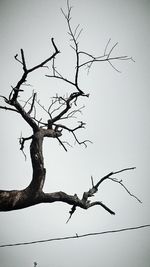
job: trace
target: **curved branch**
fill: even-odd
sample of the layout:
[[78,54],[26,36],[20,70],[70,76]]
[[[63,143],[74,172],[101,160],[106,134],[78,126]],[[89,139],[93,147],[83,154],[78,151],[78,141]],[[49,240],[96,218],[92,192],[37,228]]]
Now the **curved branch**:
[[[19,209],[34,205],[41,203],[63,202],[70,205],[74,206],[70,213],[72,217],[72,214],[76,211],[75,207],[79,207],[83,209],[87,209],[92,207],[98,205],[105,209],[109,213],[114,215],[115,213],[108,207],[100,201],[90,202],[89,198],[93,196],[98,190],[97,186],[98,182],[95,187],[92,181],[92,188],[88,191],[83,193],[82,199],[78,198],[77,194],[73,195],[69,195],[62,191],[50,193],[46,193],[42,191],[44,183],[46,171],[44,167],[44,163],[43,159],[42,148],[43,139],[46,135],[54,138],[59,137],[60,133],[53,130],[46,130],[42,129],[32,137],[31,150],[30,148],[33,171],[33,175],[32,180],[30,184],[26,189],[19,191],[15,190],[9,191],[0,190],[0,211],[5,211]],[[100,180],[101,182],[105,179],[112,175],[112,171],[111,173],[107,175]],[[118,173],[132,168],[128,168],[113,173]],[[99,183],[98,187],[101,184]]]
[[8,99],[5,97],[3,97],[6,103],[16,108],[16,110],[12,108],[3,107],[1,106],[0,108],[3,109],[14,111],[15,111],[21,114],[21,115],[28,124],[32,127],[33,131],[33,132],[37,132],[39,130],[39,126],[38,126],[33,118],[31,118],[30,113],[32,112],[35,100],[36,95],[34,92],[33,99],[30,110],[29,109],[28,114],[18,101],[19,92],[24,91],[19,88],[26,82],[29,73],[30,73],[42,67],[48,62],[52,60],[60,51],[58,50],[53,38],[52,37],[51,41],[55,51],[52,55],[45,60],[43,61],[39,64],[29,69],[27,69],[24,53],[23,49],[21,49],[21,60],[22,61],[18,60],[18,55],[15,56],[15,59],[21,63],[23,68],[23,74],[21,78],[15,87],[13,87]]
[[116,215],[114,214],[116,213],[109,208],[102,202],[98,201],[94,201],[96,202],[93,202],[89,204],[89,208],[94,206],[99,205],[103,208],[109,213],[112,215]]
[[19,113],[18,110],[4,106],[0,106],[0,110],[1,109],[12,111]]
[[34,71],[39,68],[43,67],[43,66],[54,58],[55,58],[55,57],[59,52],[60,54],[60,52],[57,47],[55,43],[54,42],[54,38],[51,38],[51,41],[53,46],[55,50],[55,52],[48,58],[43,61],[39,64],[35,66],[28,70],[29,73]]
[[33,132],[37,132],[39,129],[39,127],[36,123],[32,118],[29,113],[28,114],[25,110],[16,99],[15,102],[13,100],[13,105],[17,110],[19,114],[20,112],[20,114],[26,122],[30,125],[33,130]]

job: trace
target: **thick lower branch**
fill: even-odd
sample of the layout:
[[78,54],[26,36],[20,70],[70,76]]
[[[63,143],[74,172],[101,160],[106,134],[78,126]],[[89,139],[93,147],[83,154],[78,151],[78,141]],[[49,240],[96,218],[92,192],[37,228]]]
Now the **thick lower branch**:
[[45,193],[41,190],[37,191],[32,191],[30,187],[28,187],[24,190],[20,190],[6,191],[0,190],[0,211],[8,211],[13,210],[22,209],[35,205],[43,203],[47,203],[62,202],[71,205],[75,207],[79,207],[83,209],[87,209],[91,207],[96,205],[100,205],[111,214],[115,213],[112,211],[106,206],[100,202],[96,202],[90,203],[89,201],[85,201],[83,198],[79,199],[77,195],[69,195],[62,191],[50,193]]
[[64,192],[60,191],[59,192],[47,193],[42,192],[41,197],[40,195],[41,199],[41,202],[44,203],[61,202],[63,202],[70,205],[74,205],[78,206],[82,208],[84,208],[84,204],[82,200],[80,200],[76,194],[74,195],[69,195]]
[[[40,129],[29,138],[26,139],[32,139],[30,147],[31,162],[32,164],[33,173],[31,182],[27,188],[23,190],[14,190],[10,191],[0,190],[0,211],[8,211],[12,210],[21,209],[34,205],[45,202],[45,195],[42,190],[44,185],[45,179],[46,171],[44,167],[43,148],[43,143],[44,137],[50,137],[54,138],[59,136],[62,134],[58,131],[56,131],[52,129],[44,129],[38,128]],[[55,194],[50,197],[49,202],[54,202],[56,198]]]
[[37,200],[36,202],[37,196],[30,191],[31,190],[26,189],[24,190],[16,190],[8,191],[0,190],[0,211],[10,211],[19,209],[23,209],[27,207],[29,207],[33,205],[37,204]]
[[110,208],[100,201],[91,202],[89,199],[95,194],[98,190],[99,185],[105,180],[110,178],[113,174],[116,174],[127,170],[131,170],[135,168],[129,168],[121,170],[116,172],[112,172],[100,179],[100,180],[94,187],[93,177],[92,180],[92,188],[88,191],[83,193],[82,199],[79,199],[77,195],[69,195],[62,191],[50,193],[45,193],[42,191],[45,179],[45,174],[46,172],[44,167],[42,151],[42,145],[44,136],[56,137],[57,133],[50,129],[46,130],[41,130],[33,137],[31,145],[31,155],[33,170],[33,176],[32,180],[30,184],[27,188],[23,190],[19,190],[7,191],[0,190],[0,211],[6,211],[26,208],[37,204],[44,203],[63,202],[67,204],[72,205],[72,208],[70,212],[70,218],[75,211],[77,206],[83,209],[87,209],[97,205],[103,208],[112,215],[116,214]]
[[29,187],[24,190],[18,190],[8,191],[0,190],[0,211],[7,211],[21,209],[42,203],[52,203],[57,201],[64,202],[70,205],[74,205],[75,204],[83,208],[83,204],[81,200],[80,200],[75,196],[67,195],[66,193],[62,192],[49,193],[45,193],[39,190],[40,191],[33,192],[30,187]]

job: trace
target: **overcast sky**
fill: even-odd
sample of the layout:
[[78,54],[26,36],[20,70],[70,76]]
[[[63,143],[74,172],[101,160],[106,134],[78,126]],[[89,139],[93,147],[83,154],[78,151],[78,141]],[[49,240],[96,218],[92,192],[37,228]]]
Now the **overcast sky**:
[[[150,199],[149,194],[150,178],[150,121],[149,117],[150,111],[149,71],[150,67],[150,55],[149,51],[150,43],[149,31],[150,17],[150,0],[144,0],[72,0],[72,25],[75,26],[79,24],[83,31],[80,37],[80,49],[95,55],[102,55],[110,37],[112,45],[119,42],[112,55],[125,55],[132,56],[136,62],[128,61],[115,62],[115,66],[122,72],[117,72],[107,63],[95,63],[88,76],[85,70],[80,77],[80,84],[85,93],[90,93],[90,99],[84,99],[81,105],[87,105],[79,119],[87,122],[86,129],[78,133],[80,138],[90,139],[93,143],[86,148],[76,145],[66,153],[56,140],[47,139],[44,144],[45,167],[47,168],[47,178],[44,190],[50,192],[62,190],[69,194],[77,193],[80,197],[91,186],[90,176],[93,175],[95,182],[110,171],[115,171],[123,168],[137,166],[135,171],[119,174],[116,178],[123,179],[124,183],[132,193],[137,195],[142,201],[142,205],[126,193],[117,183],[105,182],[101,187],[94,199],[102,201],[117,213],[113,217],[100,207],[95,207],[86,211],[77,209],[70,222],[66,224],[69,214],[70,206],[62,203],[44,204],[18,211],[0,213],[0,244],[6,244],[73,235],[129,227],[150,223]],[[1,71],[0,80],[1,85],[0,95],[8,96],[12,86],[16,85],[22,74],[21,66],[13,58],[23,47],[26,57],[27,64],[31,67],[52,54],[53,49],[49,39],[53,36],[61,53],[58,60],[58,67],[65,77],[72,77],[74,69],[74,56],[69,44],[66,22],[60,10],[61,6],[64,10],[66,6],[66,0],[25,0],[0,0],[0,33],[1,37],[0,48],[0,67]],[[68,267],[72,266],[103,267],[113,266],[118,267],[149,267],[150,261],[150,229],[145,229],[136,231],[72,240],[9,248],[0,248],[0,267],[32,267],[35,260],[39,267]],[[26,144],[27,162],[19,149],[19,138],[22,131],[23,136],[28,136],[31,132],[28,126],[17,114],[0,111],[1,129],[0,147],[1,155],[1,170],[0,189],[22,189],[28,185],[32,175],[28,148]],[[49,73],[48,68],[30,75],[29,81],[32,87],[26,87],[25,96],[30,96],[33,90],[37,91],[42,103],[48,106],[50,97],[58,93],[71,92],[72,88],[66,87],[61,83],[48,79],[44,75]]]

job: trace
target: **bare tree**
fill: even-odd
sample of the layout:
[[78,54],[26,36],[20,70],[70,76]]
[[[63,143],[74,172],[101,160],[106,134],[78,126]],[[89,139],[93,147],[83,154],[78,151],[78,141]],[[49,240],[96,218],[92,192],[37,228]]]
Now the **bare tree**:
[[[56,66],[56,61],[60,51],[53,37],[51,38],[51,42],[54,52],[44,60],[38,64],[30,68],[27,66],[25,54],[23,49],[20,50],[20,57],[17,53],[14,58],[22,66],[23,74],[15,86],[12,86],[9,96],[0,96],[6,105],[0,106],[0,109],[6,110],[17,113],[32,129],[32,135],[28,137],[20,137],[20,148],[26,157],[24,150],[25,141],[31,141],[30,148],[30,154],[33,172],[30,184],[24,190],[0,190],[0,211],[7,211],[26,208],[27,207],[41,203],[51,203],[60,201],[73,206],[71,207],[69,220],[77,207],[85,209],[98,205],[111,214],[116,214],[110,208],[100,201],[91,202],[89,199],[97,192],[102,182],[107,179],[119,183],[128,193],[139,201],[140,201],[137,197],[131,194],[127,188],[123,185],[122,180],[118,180],[112,176],[124,171],[133,170],[134,168],[128,168],[113,172],[111,172],[102,178],[95,184],[91,176],[91,187],[87,192],[83,192],[83,195],[81,199],[76,195],[70,195],[62,191],[46,193],[43,190],[46,174],[46,170],[44,166],[43,149],[43,142],[45,137],[55,138],[66,152],[70,144],[67,140],[63,140],[63,132],[71,133],[76,143],[86,147],[90,140],[80,140],[77,135],[78,130],[85,128],[85,123],[82,121],[79,122],[74,118],[74,127],[71,128],[68,123],[70,119],[76,117],[81,111],[83,107],[78,106],[79,99],[84,98],[88,98],[90,94],[85,94],[80,85],[80,81],[79,77],[81,73],[81,69],[86,68],[88,72],[96,62],[108,62],[114,70],[119,71],[113,63],[117,60],[131,60],[133,59],[126,56],[112,56],[112,53],[116,47],[117,43],[110,47],[110,39],[104,49],[103,55],[95,56],[85,51],[80,50],[79,45],[79,38],[82,30],[79,24],[74,30],[71,23],[71,14],[72,8],[67,1],[67,11],[61,10],[67,23],[71,49],[75,56],[75,68],[73,67],[74,78],[70,79],[61,73]],[[28,76],[42,68],[47,67],[47,63],[49,69],[51,66],[51,73],[46,76],[47,78],[60,80],[70,86],[70,94],[69,92],[64,96],[56,95],[52,97],[49,107],[47,108],[39,101],[35,92],[32,93],[30,98],[24,101],[24,105],[20,99],[23,95],[25,87],[22,86],[28,82]],[[46,112],[47,116],[47,120],[39,119],[37,113],[37,108],[40,108]]]

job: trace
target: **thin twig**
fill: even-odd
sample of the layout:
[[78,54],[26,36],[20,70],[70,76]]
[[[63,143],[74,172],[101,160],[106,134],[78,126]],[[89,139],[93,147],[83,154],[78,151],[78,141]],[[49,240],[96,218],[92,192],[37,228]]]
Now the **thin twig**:
[[108,179],[121,185],[126,191],[129,195],[135,198],[138,202],[142,203],[142,202],[138,197],[131,193],[128,189],[122,182],[122,180],[114,179],[116,178],[111,178],[109,177]]
[[16,109],[11,108],[4,106],[0,106],[0,110],[1,109],[12,111],[19,113]]
[[35,100],[36,96],[36,93],[34,93],[32,97],[32,101],[30,109],[28,112],[28,114],[31,114],[34,107]]
[[67,153],[67,149],[64,144],[60,139],[59,137],[56,137],[60,144],[64,149]]

